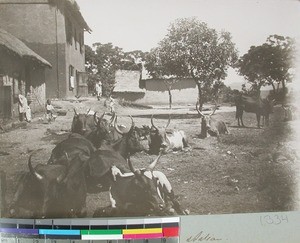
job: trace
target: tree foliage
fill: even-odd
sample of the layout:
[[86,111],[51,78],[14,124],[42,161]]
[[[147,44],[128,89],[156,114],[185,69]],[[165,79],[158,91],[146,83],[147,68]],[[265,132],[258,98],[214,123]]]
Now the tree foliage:
[[144,59],[145,53],[139,50],[128,52],[124,52],[122,48],[115,46],[111,43],[102,44],[100,43],[94,43],[92,48],[86,45],[86,69],[89,74],[89,87],[94,87],[97,80],[101,80],[103,85],[103,89],[104,95],[109,95],[112,90],[114,86],[115,78],[115,72],[120,69],[127,70],[142,71],[142,63]]
[[285,89],[286,82],[291,81],[293,77],[293,66],[295,55],[295,49],[294,40],[289,37],[285,37],[277,35],[272,35],[267,38],[265,43],[259,46],[251,46],[247,53],[242,56],[239,60],[237,64],[238,69],[240,74],[244,76],[251,85],[253,90],[259,95],[261,87],[267,85],[272,85],[274,93],[279,88],[279,84],[281,84],[282,88]]
[[209,28],[207,24],[194,18],[181,18],[172,23],[165,38],[160,42],[156,48],[152,49],[146,57],[145,67],[151,76],[155,78],[166,76],[180,78],[192,77],[196,83],[198,88],[198,97],[201,108],[205,99],[205,95],[212,87],[215,81],[224,80],[227,75],[227,71],[228,67],[237,61],[237,51],[234,44],[231,39],[230,32],[221,31],[219,34],[215,29]]

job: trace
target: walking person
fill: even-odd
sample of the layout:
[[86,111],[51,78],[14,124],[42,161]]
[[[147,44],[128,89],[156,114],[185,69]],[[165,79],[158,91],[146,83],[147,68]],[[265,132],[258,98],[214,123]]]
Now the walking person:
[[102,96],[102,82],[100,80],[96,83],[95,87],[98,101],[99,99],[100,101],[100,97]]

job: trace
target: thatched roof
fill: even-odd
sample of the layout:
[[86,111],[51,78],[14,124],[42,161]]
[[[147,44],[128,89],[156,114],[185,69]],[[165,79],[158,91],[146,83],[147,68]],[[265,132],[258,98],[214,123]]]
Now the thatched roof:
[[47,61],[32,50],[24,43],[20,40],[6,31],[0,28],[0,47],[2,47],[14,53],[20,57],[20,58],[29,59],[38,63],[41,65],[51,67],[53,66]]

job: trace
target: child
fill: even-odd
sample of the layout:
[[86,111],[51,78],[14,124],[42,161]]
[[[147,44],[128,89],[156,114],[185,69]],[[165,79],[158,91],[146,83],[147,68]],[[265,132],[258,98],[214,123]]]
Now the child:
[[54,112],[54,108],[51,103],[51,101],[49,98],[46,103],[46,117],[49,123],[50,122],[51,122],[52,119],[54,119],[53,112]]
[[105,107],[107,107],[111,113],[112,115],[115,111],[115,101],[112,97],[111,94],[108,99],[106,99],[105,103]]

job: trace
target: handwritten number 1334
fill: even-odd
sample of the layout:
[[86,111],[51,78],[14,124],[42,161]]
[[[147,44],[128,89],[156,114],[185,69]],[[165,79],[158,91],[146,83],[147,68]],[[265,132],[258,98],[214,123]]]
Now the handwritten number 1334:
[[262,225],[269,224],[278,225],[282,223],[288,223],[288,217],[285,215],[264,215],[266,216],[261,216],[260,219]]

